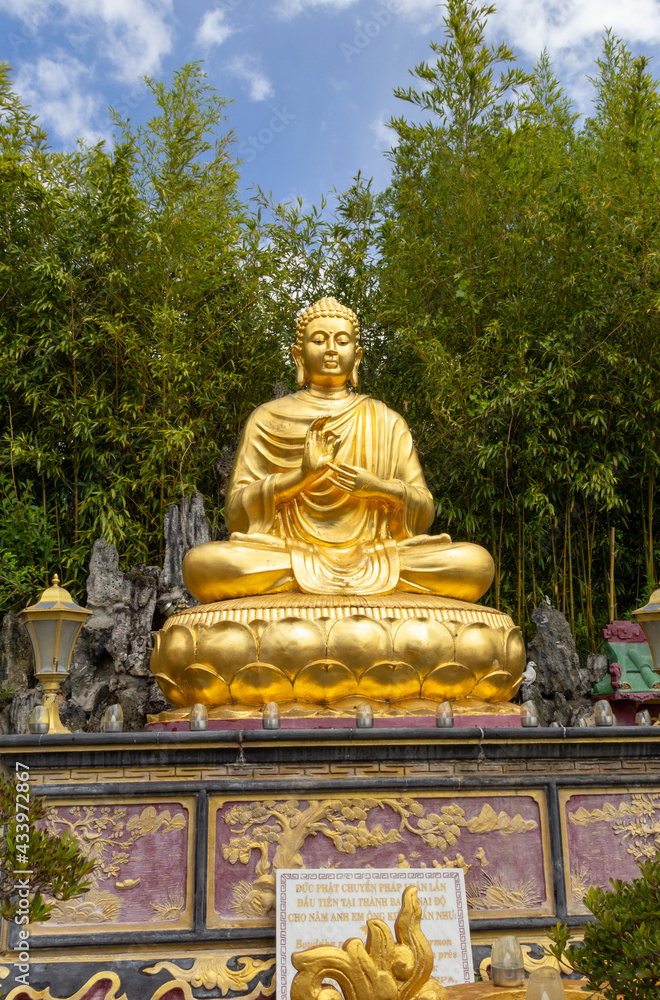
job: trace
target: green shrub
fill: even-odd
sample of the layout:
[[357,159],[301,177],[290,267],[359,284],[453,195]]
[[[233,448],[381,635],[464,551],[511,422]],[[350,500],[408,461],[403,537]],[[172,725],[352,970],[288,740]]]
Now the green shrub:
[[564,958],[586,978],[591,989],[599,989],[605,1000],[656,1000],[660,995],[660,856],[640,863],[640,876],[631,882],[611,880],[611,890],[593,886],[586,895],[584,903],[597,920],[586,925],[583,944],[569,944],[570,929],[559,923],[549,934],[555,944],[549,949],[556,959]]
[[46,816],[48,809],[43,799],[33,797],[26,782],[20,782],[21,773],[14,781],[0,777],[0,915],[11,922],[19,915],[18,882],[30,891],[28,908],[20,908],[20,915],[27,915],[29,923],[48,920],[53,904],[44,900],[42,893],[59,900],[67,900],[84,894],[90,887],[89,877],[96,863],[85,858],[75,838],[65,832],[59,838],[38,827],[37,823]]

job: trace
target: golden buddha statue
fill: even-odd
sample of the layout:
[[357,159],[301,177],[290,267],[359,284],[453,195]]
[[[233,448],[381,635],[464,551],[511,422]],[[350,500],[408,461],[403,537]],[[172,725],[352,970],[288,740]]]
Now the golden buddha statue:
[[490,554],[478,545],[425,534],[436,514],[406,421],[385,404],[355,391],[362,352],[356,313],[332,298],[322,299],[300,313],[292,352],[300,391],[259,406],[248,419],[237,452],[226,498],[225,518],[231,539],[201,544],[188,551],[182,567],[187,588],[202,604],[169,618],[156,643],[151,666],[165,695],[182,709],[200,701],[230,714],[250,714],[270,700],[279,702],[293,711],[347,711],[366,700],[381,714],[428,713],[445,698],[500,702],[510,698],[520,684],[525,652],[519,630],[505,613],[471,604],[489,588],[495,568]]
[[251,595],[295,591],[311,594],[387,594],[396,590],[439,595],[473,602],[489,588],[495,567],[488,551],[471,543],[453,543],[447,533],[434,537],[423,534],[434,519],[435,511],[407,424],[402,417],[379,401],[353,391],[362,354],[356,313],[332,299],[322,299],[299,315],[295,345],[291,348],[301,391],[259,406],[248,420],[239,445],[226,499],[225,519],[232,539],[201,544],[188,552],[183,565],[184,579],[188,590],[202,603]]

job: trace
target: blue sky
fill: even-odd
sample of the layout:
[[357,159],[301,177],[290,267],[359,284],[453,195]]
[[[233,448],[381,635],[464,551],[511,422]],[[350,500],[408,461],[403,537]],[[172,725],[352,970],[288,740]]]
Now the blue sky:
[[[0,57],[13,66],[15,87],[40,117],[55,149],[73,148],[77,138],[112,137],[106,110],[110,103],[137,121],[145,121],[154,110],[140,77],[144,74],[166,78],[186,61],[202,59],[212,85],[235,102],[229,109],[230,124],[237,134],[243,189],[257,183],[283,201],[301,197],[307,206],[335,188],[344,189],[359,169],[381,189],[387,182],[390,167],[382,152],[390,145],[386,121],[407,107],[393,97],[393,89],[409,80],[407,69],[429,56],[428,40],[441,37],[441,10],[434,0],[0,0]],[[531,64],[545,45],[560,78],[582,111],[588,109],[590,90],[585,76],[592,71],[604,26],[610,26],[637,51],[656,57],[660,54],[660,0],[502,0],[489,23],[489,38],[513,45],[523,66]]]

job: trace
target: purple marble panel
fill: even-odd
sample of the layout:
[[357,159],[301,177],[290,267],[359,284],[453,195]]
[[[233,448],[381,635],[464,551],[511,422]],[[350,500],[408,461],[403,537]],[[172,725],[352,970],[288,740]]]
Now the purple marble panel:
[[657,853],[657,841],[660,836],[660,788],[633,788],[591,791],[566,790],[561,792],[565,846],[564,862],[568,907],[568,913],[581,914],[588,912],[583,903],[584,895],[590,886],[609,887],[611,877],[630,881],[638,875],[638,862]]
[[463,868],[471,917],[487,917],[495,914],[540,915],[553,913],[553,894],[549,884],[549,865],[544,801],[539,792],[503,793],[497,795],[462,794],[401,796],[345,794],[340,797],[309,800],[279,799],[212,799],[210,820],[214,837],[210,897],[213,926],[272,923],[274,919],[276,870],[302,868]]
[[60,803],[53,806],[44,824],[51,833],[60,836],[65,829],[76,838],[86,856],[96,861],[90,891],[76,899],[54,902],[51,918],[36,933],[61,933],[61,925],[75,925],[75,933],[115,928],[119,925],[137,925],[146,929],[158,926],[185,926],[190,923],[189,848],[191,804],[174,801],[164,802],[115,802],[107,804],[103,801]]

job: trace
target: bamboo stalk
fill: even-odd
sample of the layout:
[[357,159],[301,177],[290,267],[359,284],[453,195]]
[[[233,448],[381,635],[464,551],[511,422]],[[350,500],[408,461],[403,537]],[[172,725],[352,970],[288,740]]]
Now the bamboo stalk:
[[55,494],[55,510],[56,532],[58,555],[58,565],[61,573],[62,569],[62,560],[61,539],[59,513],[59,505],[57,499],[57,494]]
[[553,594],[555,606],[558,604],[558,592],[559,591],[557,577],[558,572],[556,546],[556,534],[558,526],[558,520],[555,514],[551,530],[552,559],[553,571]]
[[502,555],[503,527],[506,497],[504,497],[502,502],[499,533],[498,550],[498,561],[497,559],[498,572],[496,590],[496,606],[499,611],[500,609],[501,577]]
[[496,554],[495,567],[495,577],[494,581],[495,587],[495,601],[497,609],[499,610],[499,583],[500,561],[500,553],[497,546],[495,531],[494,509],[492,505],[490,512],[491,528],[491,543]]
[[612,525],[610,536],[610,565],[609,580],[610,584],[609,595],[609,608],[610,622],[615,620],[616,616],[616,598],[614,573],[615,551],[615,527]]
[[649,476],[648,487],[648,574],[653,587],[655,584],[654,550],[653,545],[653,512],[654,490],[654,472],[652,471]]
[[575,617],[574,589],[573,578],[572,540],[571,521],[571,509],[568,512],[568,524],[567,528],[568,534],[568,557],[569,579],[569,593],[571,626],[574,627]]
[[567,577],[567,550],[568,528],[569,517],[568,506],[568,496],[566,502],[564,527],[563,548],[562,571],[562,612],[565,616],[567,612],[567,589],[566,585]]
[[[524,510],[524,504],[521,511],[520,528],[520,536],[521,542],[520,546],[521,560],[521,595],[522,607],[521,611],[524,611],[525,619],[527,619],[527,601],[525,583],[525,533]],[[523,620],[519,617],[519,623]]]
[[521,530],[521,521],[518,517],[518,524],[517,539],[518,543],[517,564],[517,621],[520,625],[521,617],[522,583],[522,553]]
[[[586,559],[587,563],[586,567],[587,589],[586,597],[587,609],[587,628],[589,637],[591,640],[593,625],[593,606],[592,583],[592,561],[593,557],[592,538],[589,526],[589,520],[587,504],[585,496],[584,500],[585,516],[586,542],[587,548]],[[594,509],[594,523],[596,518],[596,512]]]
[[583,623],[586,623],[587,619],[587,608],[585,605],[585,585],[586,571],[584,547],[583,540],[578,549],[578,555],[580,570],[580,575],[578,581],[581,614]]
[[[75,321],[75,309],[73,281],[70,281],[71,338],[72,343],[71,356],[73,388],[73,413],[77,418],[77,377],[76,354]],[[74,542],[77,543],[79,530],[79,453],[76,447],[74,450]]]

